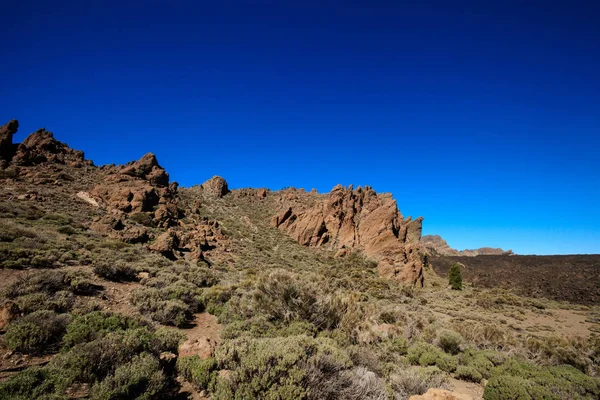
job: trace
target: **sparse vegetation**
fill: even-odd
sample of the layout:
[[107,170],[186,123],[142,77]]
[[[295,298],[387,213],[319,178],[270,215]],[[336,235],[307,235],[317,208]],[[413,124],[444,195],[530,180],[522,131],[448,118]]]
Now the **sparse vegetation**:
[[454,290],[462,290],[462,274],[459,263],[453,263],[449,271],[449,283],[450,287]]
[[[227,242],[227,251],[213,248],[209,231],[203,233],[194,258],[183,234],[170,259],[144,245],[121,241],[113,228],[108,236],[90,229],[90,222],[102,219],[105,211],[83,204],[64,206],[80,189],[83,171],[66,171],[74,179],[60,179],[61,185],[68,185],[70,196],[51,191],[46,202],[0,200],[0,263],[8,279],[2,284],[3,316],[7,324],[2,339],[10,362],[25,354],[44,357],[48,364],[24,368],[0,384],[0,399],[65,398],[73,393],[93,399],[157,399],[174,397],[182,378],[214,399],[272,398],[287,399],[354,399],[403,400],[432,388],[449,388],[449,376],[481,385],[487,381],[484,398],[599,398],[600,342],[595,336],[569,337],[561,336],[558,310],[582,315],[580,326],[600,327],[599,309],[552,302],[543,298],[528,298],[506,289],[486,289],[462,282],[460,266],[454,278],[435,275],[437,257],[421,254],[426,276],[426,288],[416,288],[379,276],[376,263],[357,250],[336,258],[332,251],[303,247],[269,224],[278,200],[273,197],[235,197],[235,193],[216,200],[193,188],[179,191],[179,204],[168,211],[181,218],[177,224],[159,223],[155,217],[158,207],[127,213],[113,222],[118,229],[144,230],[153,241],[168,228],[179,233],[184,223],[201,230],[206,219],[216,221]],[[178,357],[179,346],[199,319],[201,311],[218,316],[220,337],[205,355]],[[87,179],[101,181],[102,174]],[[43,190],[55,190],[53,184]]]

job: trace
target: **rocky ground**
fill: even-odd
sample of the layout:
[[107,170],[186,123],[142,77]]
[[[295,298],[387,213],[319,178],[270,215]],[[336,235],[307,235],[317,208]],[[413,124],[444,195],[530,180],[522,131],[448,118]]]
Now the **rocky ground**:
[[[420,242],[422,218],[405,218],[390,195],[376,194],[371,188],[335,187],[327,195],[302,190],[230,189],[224,179],[217,176],[199,186],[178,188],[152,153],[124,165],[94,166],[81,151],[72,150],[45,130],[36,131],[20,144],[12,144],[18,123],[12,122],[0,128],[0,335],[0,399],[58,398],[131,399],[191,398],[196,399],[270,398],[291,399],[406,399],[413,395],[446,399],[555,398],[599,398],[600,344],[600,312],[593,289],[599,277],[595,259],[573,258],[546,270],[532,260],[481,263],[481,257],[435,257]],[[464,285],[461,291],[449,290],[446,269],[454,260],[463,263]],[[555,288],[570,277],[569,296],[556,295]]]
[[460,262],[463,266],[463,277],[475,286],[487,288],[501,288],[514,291],[526,296],[546,298],[580,304],[595,305],[600,303],[600,255],[568,255],[546,256],[518,255],[486,255],[474,257],[461,256],[457,257],[431,256],[431,262],[437,274],[445,276],[453,262]]

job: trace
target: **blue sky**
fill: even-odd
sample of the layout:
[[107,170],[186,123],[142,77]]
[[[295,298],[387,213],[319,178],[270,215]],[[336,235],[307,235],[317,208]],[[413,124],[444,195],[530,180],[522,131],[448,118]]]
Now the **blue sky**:
[[74,148],[82,149],[97,164],[126,162],[152,150],[174,179],[187,187],[216,175],[224,176],[232,187],[302,187],[327,192],[337,183],[373,186],[377,191],[393,193],[403,215],[424,216],[424,234],[440,234],[456,249],[490,246],[508,248],[522,254],[600,253],[600,23],[600,3],[576,1],[429,2],[331,1],[310,2],[260,1],[23,1],[2,4],[0,83],[0,120],[19,119],[22,125],[16,140],[43,126]]

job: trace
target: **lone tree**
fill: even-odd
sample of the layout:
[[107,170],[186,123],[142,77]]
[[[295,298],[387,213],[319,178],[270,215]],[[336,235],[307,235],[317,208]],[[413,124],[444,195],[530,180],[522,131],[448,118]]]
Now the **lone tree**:
[[449,271],[449,284],[453,290],[462,290],[462,276],[460,266],[458,263],[453,263]]

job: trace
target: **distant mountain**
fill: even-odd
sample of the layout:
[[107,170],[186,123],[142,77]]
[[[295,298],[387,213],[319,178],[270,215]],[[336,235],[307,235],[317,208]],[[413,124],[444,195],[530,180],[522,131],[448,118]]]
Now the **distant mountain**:
[[510,250],[504,250],[500,248],[483,247],[478,249],[466,249],[461,251],[451,248],[445,240],[440,235],[426,235],[421,237],[420,244],[429,250],[433,250],[438,254],[448,256],[467,256],[490,255],[510,255],[515,254]]

